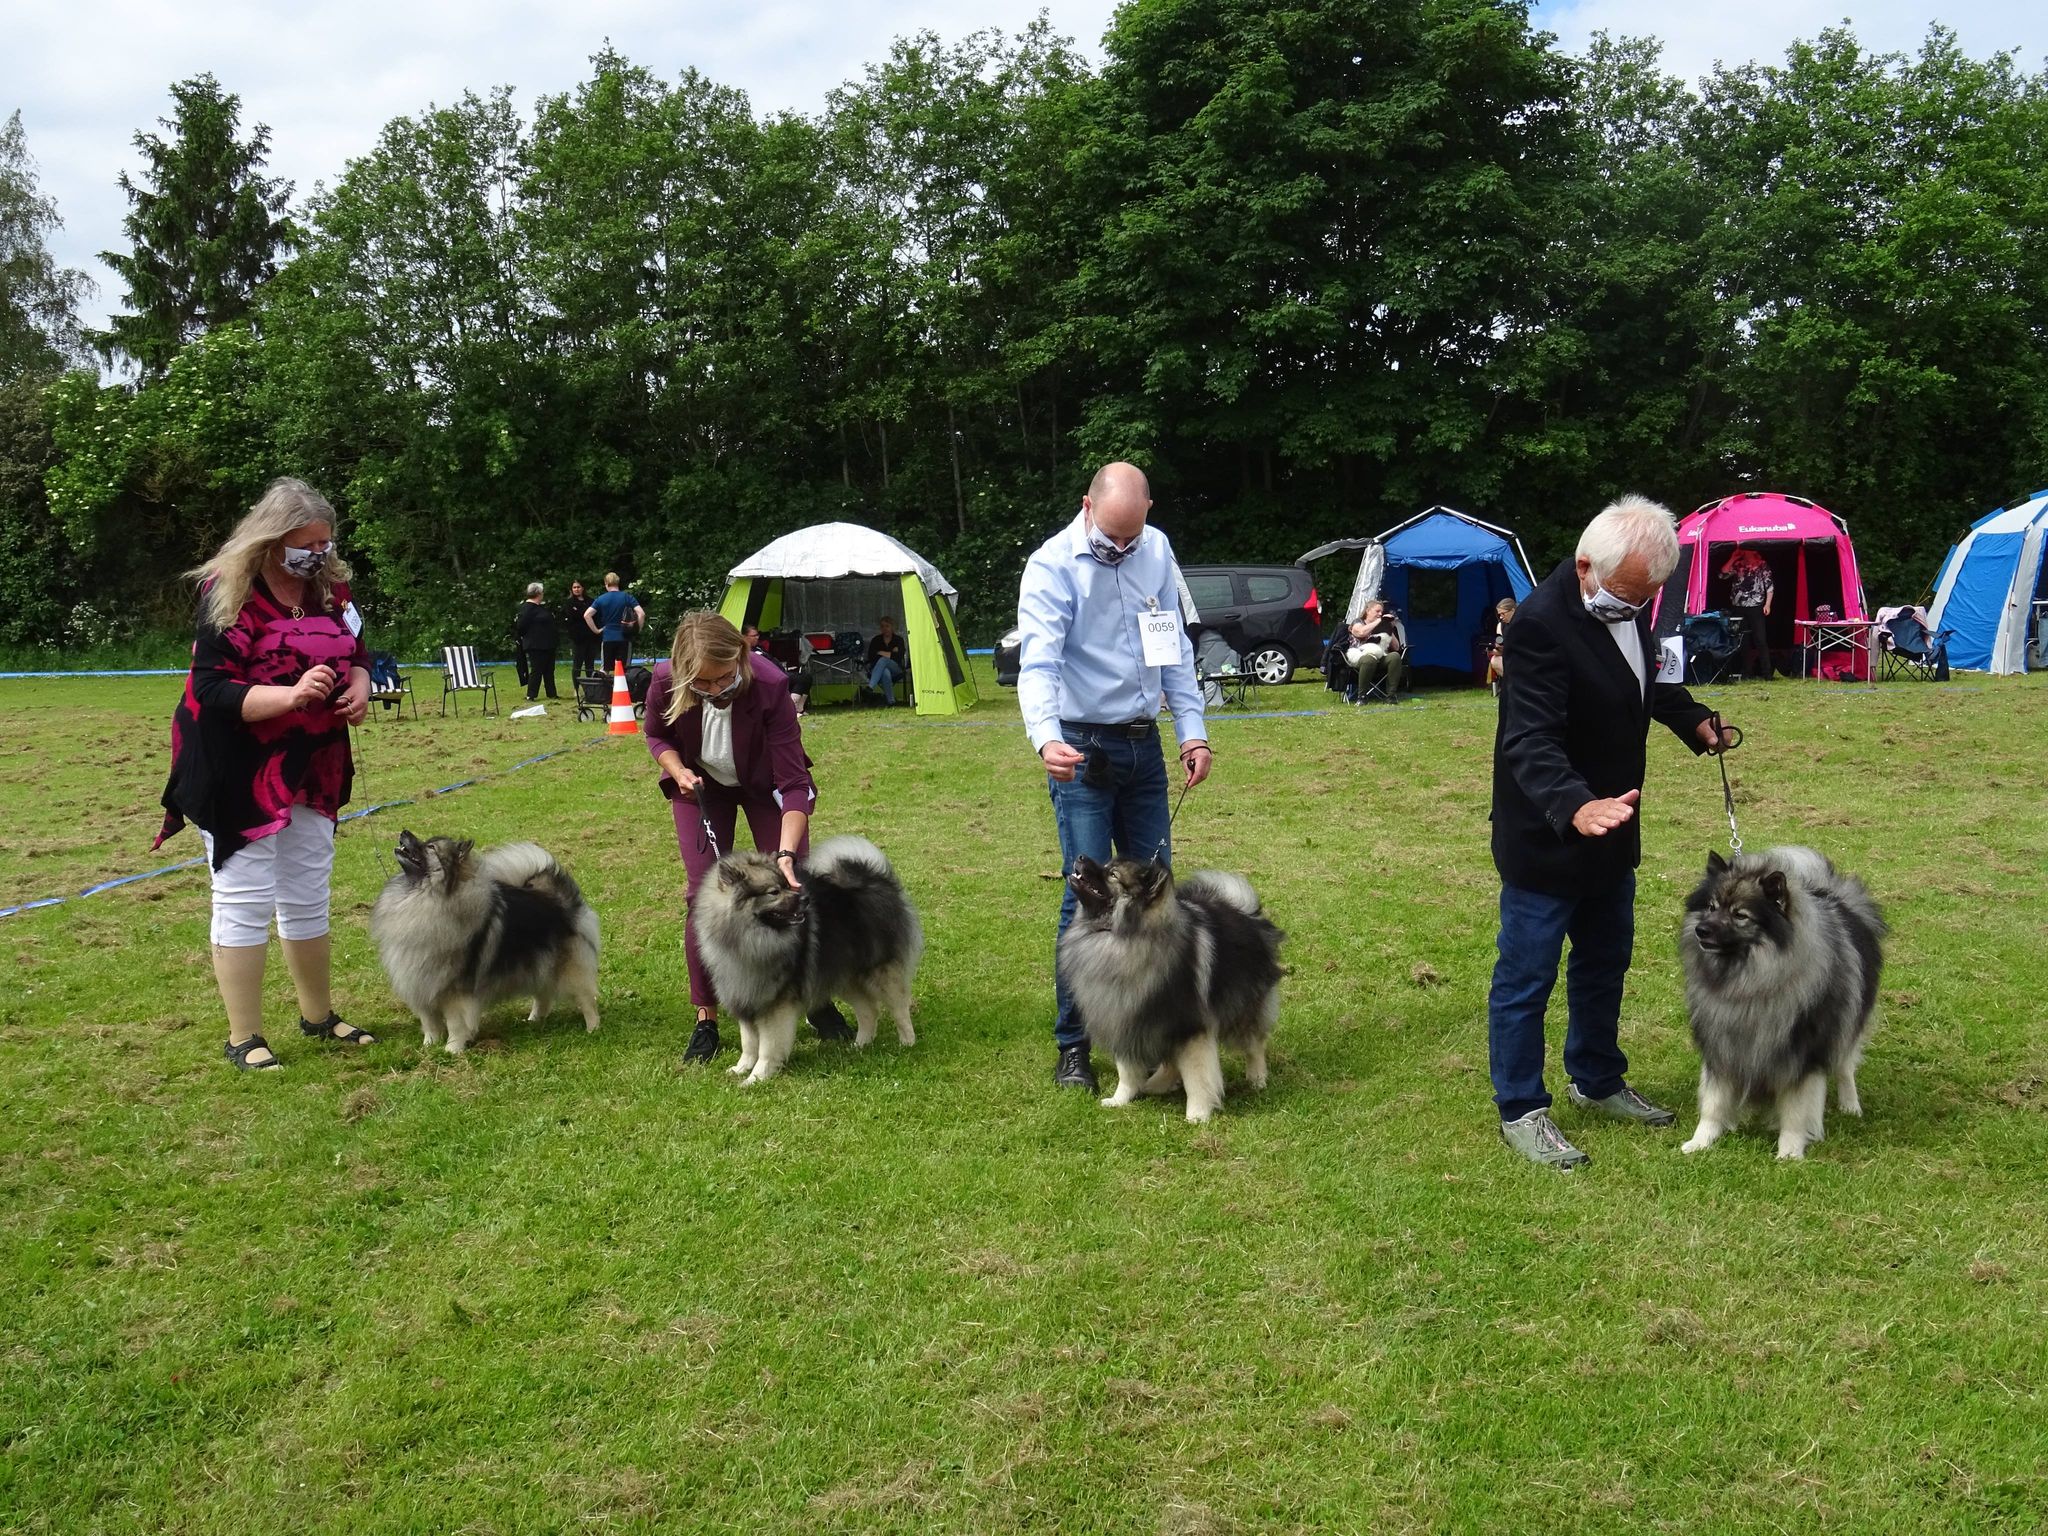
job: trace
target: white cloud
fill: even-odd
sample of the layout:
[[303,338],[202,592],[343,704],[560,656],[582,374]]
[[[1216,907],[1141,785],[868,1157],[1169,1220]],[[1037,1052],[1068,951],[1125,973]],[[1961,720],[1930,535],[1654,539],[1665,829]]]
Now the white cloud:
[[1694,86],[1718,64],[1779,63],[1794,40],[1815,38],[1824,28],[1847,23],[1867,50],[1914,53],[1936,20],[1952,28],[1966,52],[1981,57],[2003,50],[2017,51],[2028,71],[2038,70],[2048,49],[2048,9],[2037,0],[1947,0],[1936,9],[1936,0],[1723,0],[1711,5],[1644,4],[1639,0],[1543,0],[1536,9],[1535,24],[1556,34],[1567,51],[1580,51],[1595,32],[1656,36],[1664,41],[1663,68]]
[[584,0],[579,5],[532,0],[318,0],[292,5],[244,0],[11,0],[0,57],[0,115],[20,107],[30,150],[67,226],[53,243],[60,263],[86,270],[102,287],[86,318],[95,325],[121,304],[120,286],[96,253],[125,247],[120,225],[128,207],[115,177],[138,168],[132,137],[169,112],[169,84],[207,70],[242,98],[244,126],[260,121],[272,129],[270,172],[293,180],[300,196],[339,175],[348,159],[366,152],[389,119],[503,84],[514,87],[521,110],[586,78],[588,58],[606,43],[667,79],[688,68],[747,92],[757,110],[819,111],[829,91],[884,57],[893,39],[930,28],[949,40],[988,26],[1018,31],[1045,8],[1053,25],[1097,59],[1112,0],[985,0],[970,13],[940,0],[760,0],[753,4],[722,0]]

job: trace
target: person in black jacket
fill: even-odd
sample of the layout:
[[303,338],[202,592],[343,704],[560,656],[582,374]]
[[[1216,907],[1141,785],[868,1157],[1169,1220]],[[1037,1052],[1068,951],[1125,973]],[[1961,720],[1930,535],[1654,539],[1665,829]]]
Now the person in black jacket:
[[592,601],[586,594],[584,584],[577,580],[571,582],[569,599],[564,614],[572,642],[572,688],[576,679],[595,673],[600,641],[584,621],[584,614]]
[[557,618],[545,604],[543,583],[536,581],[530,584],[515,620],[515,631],[526,660],[526,698],[531,701],[537,698],[544,679],[548,699],[558,699],[554,671],[558,640]]
[[1676,1117],[1631,1090],[1618,1037],[1620,1006],[1633,943],[1635,876],[1641,853],[1638,812],[1649,722],[1659,720],[1697,752],[1722,751],[1729,740],[1682,686],[1660,683],[1646,609],[1678,559],[1675,531],[1669,510],[1642,497],[1626,497],[1601,512],[1582,534],[1577,553],[1535,588],[1501,636],[1506,657],[1494,754],[1491,849],[1502,881],[1497,959],[1489,1000],[1489,1067],[1506,1142],[1538,1164],[1568,1169],[1588,1160],[1552,1123],[1544,1080],[1544,1015],[1567,937],[1573,946],[1566,976],[1569,1010],[1564,1059],[1573,1105],[1634,1123],[1667,1127]]

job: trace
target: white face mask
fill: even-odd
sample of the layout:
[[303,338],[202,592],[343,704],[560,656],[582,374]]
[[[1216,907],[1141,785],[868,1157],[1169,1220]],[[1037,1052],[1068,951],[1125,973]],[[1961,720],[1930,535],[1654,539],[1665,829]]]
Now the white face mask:
[[1631,622],[1648,607],[1648,603],[1638,604],[1629,604],[1610,593],[1602,586],[1598,586],[1591,597],[1584,599],[1588,610],[1595,618],[1610,625]]
[[322,568],[331,550],[331,544],[326,548],[299,548],[288,546],[284,549],[281,563],[288,573],[299,578],[310,578]]
[[1091,555],[1100,563],[1114,567],[1134,553],[1142,540],[1143,530],[1126,546],[1120,547],[1098,528],[1090,518],[1087,527],[1088,542]]

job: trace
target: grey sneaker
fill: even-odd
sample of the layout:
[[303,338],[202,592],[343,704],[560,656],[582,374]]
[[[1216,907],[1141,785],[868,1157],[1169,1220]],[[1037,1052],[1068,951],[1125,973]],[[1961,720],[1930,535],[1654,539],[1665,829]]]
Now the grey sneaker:
[[1534,1163],[1564,1171],[1569,1171],[1590,1161],[1589,1157],[1566,1139],[1555,1125],[1546,1109],[1537,1109],[1513,1121],[1502,1121],[1500,1129],[1502,1138],[1509,1146]]
[[1655,1105],[1626,1085],[1614,1094],[1598,1099],[1586,1096],[1573,1084],[1568,1087],[1568,1099],[1575,1107],[1596,1112],[1614,1118],[1655,1128],[1670,1127],[1677,1119],[1675,1112]]

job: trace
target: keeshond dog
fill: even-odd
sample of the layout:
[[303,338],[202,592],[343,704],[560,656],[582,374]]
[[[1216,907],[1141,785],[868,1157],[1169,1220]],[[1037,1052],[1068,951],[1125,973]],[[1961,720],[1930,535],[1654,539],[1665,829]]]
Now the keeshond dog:
[[440,836],[424,841],[405,830],[394,852],[401,870],[388,881],[371,911],[370,931],[395,994],[420,1017],[426,1047],[445,1041],[448,1052],[461,1055],[478,1037],[483,1009],[508,997],[532,996],[532,1020],[544,1018],[558,994],[577,1003],[589,1032],[598,1029],[597,986],[600,926],[573,879],[546,850],[532,843],[515,843],[477,853],[472,842]]
[[1059,943],[1057,965],[1092,1040],[1113,1055],[1119,1076],[1115,1093],[1101,1101],[1107,1107],[1123,1107],[1139,1094],[1168,1093],[1184,1085],[1188,1122],[1207,1122],[1225,1099],[1220,1047],[1227,1045],[1245,1052],[1247,1085],[1261,1090],[1267,1082],[1266,1045],[1278,1015],[1282,932],[1265,916],[1255,890],[1239,875],[1202,871],[1177,884],[1164,864],[1120,858],[1105,866],[1083,856],[1068,877],[1080,906]]
[[1704,878],[1688,898],[1679,942],[1692,1032],[1702,1058],[1699,1125],[1682,1149],[1689,1154],[1709,1147],[1754,1105],[1769,1104],[1776,1110],[1779,1158],[1802,1158],[1808,1146],[1822,1138],[1828,1076],[1834,1076],[1841,1112],[1862,1113],[1854,1075],[1873,1024],[1886,928],[1880,910],[1863,884],[1811,849],[1789,845],[1728,860],[1710,852]]
[[886,856],[866,839],[841,835],[812,848],[800,872],[801,889],[788,886],[773,860],[758,851],[727,854],[699,889],[695,913],[698,948],[719,1000],[739,1022],[742,1055],[730,1071],[755,1084],[777,1075],[788,1062],[801,1018],[836,997],[850,1004],[856,1014],[856,1047],[871,1045],[882,1008],[894,1014],[900,1044],[912,1046],[911,988],[924,943],[920,921]]

